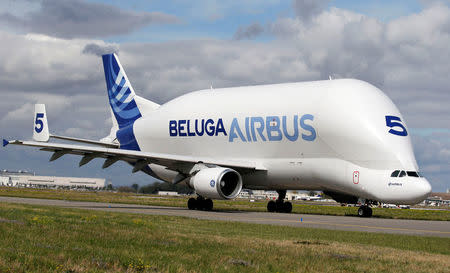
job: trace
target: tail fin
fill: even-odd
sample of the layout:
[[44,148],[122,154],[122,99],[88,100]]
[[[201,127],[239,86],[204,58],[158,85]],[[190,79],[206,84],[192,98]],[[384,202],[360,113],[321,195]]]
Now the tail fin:
[[48,141],[50,136],[48,127],[47,116],[44,104],[35,104],[34,122],[33,135],[33,139],[36,141],[42,142],[46,142]]
[[119,61],[117,55],[113,53],[104,55],[102,57],[107,88],[113,123],[110,133],[107,137],[103,138],[101,141],[111,143],[115,143],[120,142],[120,149],[139,150],[133,131],[133,123],[138,119],[152,112],[159,107],[159,105],[136,95],[132,86],[126,75],[124,70]]
[[132,86],[126,75],[124,70],[119,61],[117,55],[113,53],[114,54],[107,54],[102,56],[105,76],[110,105],[118,125],[119,129],[123,128],[133,123],[134,121],[142,116],[141,111],[137,104],[136,99],[137,97]]
[[136,95],[132,86],[126,75],[125,71],[121,65],[116,54],[112,53],[113,54],[107,54],[102,56],[103,64],[109,99],[109,101],[114,117],[117,122],[119,129],[127,126],[133,123],[137,119],[151,112],[159,107],[159,105]]

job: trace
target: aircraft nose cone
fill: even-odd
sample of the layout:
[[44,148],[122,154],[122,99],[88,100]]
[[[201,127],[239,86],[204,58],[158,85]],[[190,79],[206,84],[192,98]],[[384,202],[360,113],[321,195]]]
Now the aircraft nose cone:
[[432,188],[431,185],[427,179],[423,178],[423,180],[421,184],[423,189],[424,194],[424,198],[428,197],[431,193],[432,192]]
[[413,185],[412,189],[409,201],[408,200],[409,204],[416,204],[421,202],[427,198],[428,198],[432,191],[432,188],[430,184],[427,179],[423,178],[422,178],[418,181],[417,177],[415,179],[411,181],[410,185]]
[[432,188],[430,184],[427,179],[423,178],[422,178],[420,182],[420,183],[417,184],[416,193],[417,199],[416,197],[415,203],[417,203],[421,202],[427,198],[431,194],[432,190]]

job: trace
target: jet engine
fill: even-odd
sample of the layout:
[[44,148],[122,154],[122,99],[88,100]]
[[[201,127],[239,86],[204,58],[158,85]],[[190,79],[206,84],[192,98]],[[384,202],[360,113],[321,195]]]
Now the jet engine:
[[236,197],[240,192],[243,186],[241,175],[236,171],[232,169],[228,168],[218,167],[212,168],[206,168],[201,170],[192,177],[189,182],[189,186],[195,189],[196,193],[201,196],[205,198],[216,199],[232,199]]

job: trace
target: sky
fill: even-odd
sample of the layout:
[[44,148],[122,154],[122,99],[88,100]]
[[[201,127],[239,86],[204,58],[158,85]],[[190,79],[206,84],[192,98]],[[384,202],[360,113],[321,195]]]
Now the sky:
[[[367,81],[384,91],[398,107],[408,125],[420,171],[430,180],[434,191],[444,191],[450,187],[450,1],[378,0],[357,1],[341,0],[245,0],[237,1],[199,0],[195,1],[179,0],[170,1],[154,0],[107,1],[99,0],[2,0],[0,7],[0,95],[0,136],[7,139],[31,139],[32,134],[34,103],[46,103],[50,129],[53,134],[94,139],[100,139],[109,134],[111,123],[100,55],[116,51],[137,94],[161,104],[183,94],[200,89],[225,87],[328,79],[330,75],[336,78],[355,78]],[[82,168],[78,167],[79,157],[67,155],[54,162],[48,163],[49,154],[30,148],[9,146],[0,150],[0,169],[33,171],[42,175],[103,177],[115,185],[147,184],[156,180],[143,174],[131,174],[131,167],[120,162],[105,170],[101,169],[102,161],[97,159]]]

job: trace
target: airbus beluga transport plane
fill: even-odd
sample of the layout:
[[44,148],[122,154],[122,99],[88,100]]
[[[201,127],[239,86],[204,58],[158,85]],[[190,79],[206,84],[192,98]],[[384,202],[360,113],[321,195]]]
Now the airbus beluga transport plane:
[[[276,190],[279,194],[278,200],[268,202],[267,209],[271,212],[291,212],[293,204],[284,201],[287,190],[320,190],[339,202],[348,203],[357,203],[359,198],[365,200],[357,212],[361,216],[372,216],[372,211],[368,204],[379,202],[402,204],[415,204],[425,199],[431,191],[431,185],[419,173],[407,127],[398,109],[384,93],[369,83],[352,79],[346,79],[202,90],[186,94],[160,105],[136,95],[116,55],[108,54],[102,57],[113,124],[110,135],[98,141],[49,134],[45,105],[36,104],[34,116],[33,141],[5,140],[3,145],[11,144],[38,147],[42,150],[52,152],[50,162],[68,154],[81,155],[79,166],[85,165],[95,158],[104,158],[103,168],[107,168],[119,160],[127,162],[131,165],[133,173],[139,171],[169,183],[185,183],[194,190],[199,197],[188,199],[188,209],[212,210],[214,199],[233,199],[239,194],[242,188]],[[78,145],[48,142],[50,138],[74,141]]]

